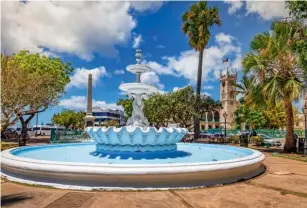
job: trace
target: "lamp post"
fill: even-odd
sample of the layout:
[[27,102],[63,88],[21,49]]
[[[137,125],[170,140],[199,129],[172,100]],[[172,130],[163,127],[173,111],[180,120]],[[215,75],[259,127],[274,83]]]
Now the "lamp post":
[[227,130],[226,126],[227,116],[228,116],[226,112],[225,111],[223,115],[225,123],[224,128],[224,133],[225,135],[224,136],[226,140],[226,128]]
[[304,130],[305,133],[304,146],[304,154],[306,157],[307,153],[307,102],[305,102],[305,104],[303,108],[304,120],[305,127],[304,128],[305,132]]

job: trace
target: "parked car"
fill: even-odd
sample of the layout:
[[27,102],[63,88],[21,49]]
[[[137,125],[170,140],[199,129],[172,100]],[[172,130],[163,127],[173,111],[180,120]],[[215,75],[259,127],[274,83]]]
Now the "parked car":
[[3,139],[17,138],[18,136],[18,134],[14,129],[8,128],[4,131],[3,135],[1,135],[2,138],[2,136],[5,138]]
[[281,146],[283,141],[283,139],[277,138],[273,138],[265,134],[259,134],[257,135],[263,137],[265,146],[267,144],[268,144],[272,146]]

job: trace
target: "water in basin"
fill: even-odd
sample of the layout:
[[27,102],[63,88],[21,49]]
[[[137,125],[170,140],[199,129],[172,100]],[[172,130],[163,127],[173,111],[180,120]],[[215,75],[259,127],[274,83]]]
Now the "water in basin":
[[141,152],[115,152],[108,151],[100,152],[96,152],[96,143],[81,143],[79,144],[62,144],[20,148],[11,151],[12,154],[16,156],[40,160],[62,162],[94,163],[109,164],[167,164],[190,163],[212,162],[236,159],[248,156],[253,154],[252,150],[222,145],[193,144],[177,143],[177,150],[169,151]]

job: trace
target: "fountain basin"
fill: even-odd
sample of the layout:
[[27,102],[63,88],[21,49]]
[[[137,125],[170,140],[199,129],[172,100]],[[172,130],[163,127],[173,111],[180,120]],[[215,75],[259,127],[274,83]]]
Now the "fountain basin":
[[192,144],[178,143],[176,151],[165,151],[133,153],[131,152],[112,152],[96,153],[95,149],[96,147],[95,143],[80,143],[78,144],[62,144],[15,148],[3,151],[1,156],[2,162],[2,175],[10,180],[25,183],[52,186],[57,188],[91,190],[96,189],[158,189],[187,188],[220,184],[230,183],[251,178],[261,174],[265,170],[261,163],[264,159],[264,155],[258,151],[249,149],[219,145]]
[[157,92],[157,90],[155,86],[145,84],[141,83],[124,83],[126,84],[122,84],[118,87],[123,91],[128,92],[130,94],[142,95],[143,94],[148,95]]
[[162,128],[157,129],[153,127],[145,127],[127,126],[119,128],[113,127],[88,127],[85,131],[89,134],[91,138],[97,142],[96,151],[104,151],[102,150],[110,151],[129,151],[134,152],[139,151],[143,152],[150,151],[155,151],[176,150],[176,143],[180,141],[184,136],[187,132],[187,129],[181,128]]
[[132,73],[136,74],[138,73],[142,73],[151,71],[151,70],[148,66],[141,64],[133,64],[135,65],[130,65],[126,67],[126,70]]

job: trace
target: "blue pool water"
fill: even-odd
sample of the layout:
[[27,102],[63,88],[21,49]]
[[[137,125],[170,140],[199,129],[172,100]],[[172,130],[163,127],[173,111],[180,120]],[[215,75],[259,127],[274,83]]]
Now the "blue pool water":
[[232,146],[205,144],[196,144],[178,143],[176,151],[145,152],[96,152],[96,147],[95,143],[77,143],[75,144],[61,144],[19,148],[11,151],[12,154],[16,156],[34,159],[50,161],[67,162],[93,163],[110,164],[158,164],[181,163],[190,163],[207,162],[227,160],[235,159],[244,157],[254,154],[251,150],[242,148],[230,147]]

